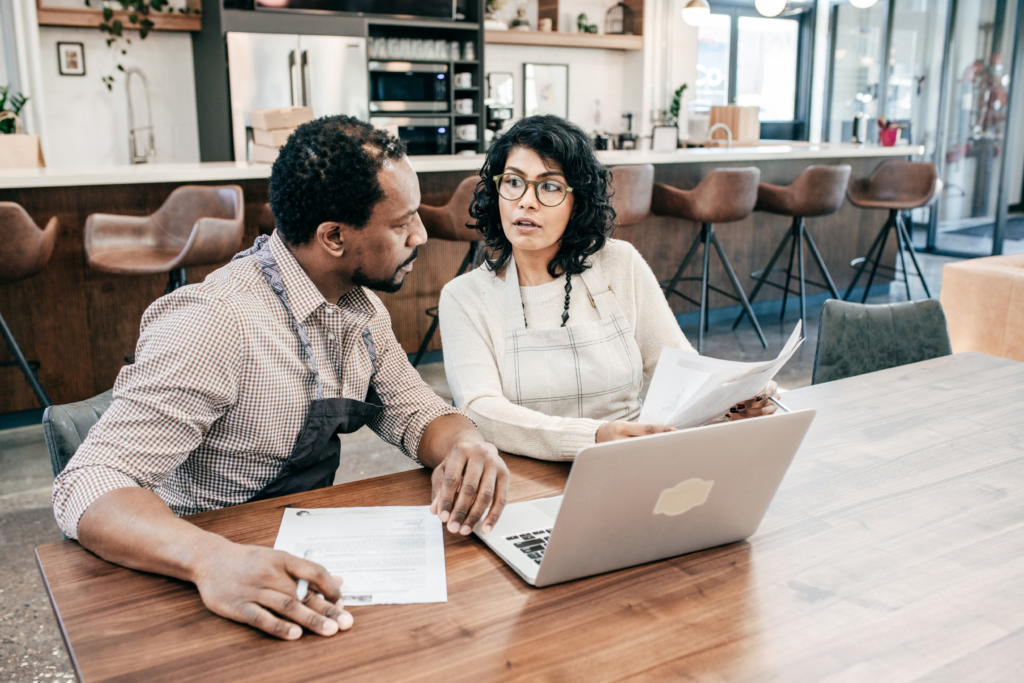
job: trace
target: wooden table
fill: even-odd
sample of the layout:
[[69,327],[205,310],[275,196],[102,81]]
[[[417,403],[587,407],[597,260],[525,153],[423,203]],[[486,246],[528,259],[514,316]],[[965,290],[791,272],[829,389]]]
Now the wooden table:
[[[786,393],[784,401],[793,408],[816,407],[819,413],[762,525],[749,541],[541,590],[529,587],[476,539],[446,535],[449,603],[353,608],[354,630],[331,638],[307,635],[295,643],[281,642],[207,613],[192,585],[112,566],[68,541],[39,547],[36,555],[80,680],[349,681],[631,680],[792,681],[1024,680],[1024,364],[970,352]],[[285,506],[426,505],[430,488],[426,471],[415,471],[198,515],[192,520],[235,541],[271,546]],[[512,501],[560,492],[568,466],[510,457]]]

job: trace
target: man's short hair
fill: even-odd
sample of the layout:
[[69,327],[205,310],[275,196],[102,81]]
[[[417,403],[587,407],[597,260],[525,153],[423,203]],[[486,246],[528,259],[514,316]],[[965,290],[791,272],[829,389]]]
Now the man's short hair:
[[289,138],[272,167],[270,186],[270,204],[281,236],[289,244],[300,245],[310,241],[321,223],[338,222],[360,228],[366,225],[376,204],[381,200],[384,194],[377,177],[386,160],[399,160],[406,154],[406,147],[403,141],[358,119],[341,115],[320,118],[299,126]]

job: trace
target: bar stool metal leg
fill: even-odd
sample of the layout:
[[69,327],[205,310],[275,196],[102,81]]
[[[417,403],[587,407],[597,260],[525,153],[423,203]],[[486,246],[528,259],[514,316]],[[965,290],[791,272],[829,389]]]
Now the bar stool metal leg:
[[702,354],[703,339],[707,325],[707,306],[709,283],[709,268],[710,246],[708,243],[709,237],[709,228],[708,224],[702,224],[702,229],[701,240],[704,245],[702,270],[701,281],[701,292],[699,325],[698,338],[698,353]]
[[710,240],[714,245],[721,262],[725,269],[735,291],[737,296],[731,298],[738,298],[746,313],[749,317],[757,333],[762,344],[763,348],[767,348],[767,343],[762,330],[757,319],[726,254],[720,244],[714,231],[713,225],[709,225],[709,232]]
[[890,215],[890,220],[886,222],[886,226],[883,230],[882,240],[878,249],[875,255],[875,259],[871,271],[862,299],[861,303],[865,303],[880,265],[881,258],[882,258],[889,234],[891,223],[894,219]]
[[41,405],[45,408],[51,407],[51,402],[16,341],[6,322],[0,314],[0,329],[8,347],[15,358],[15,361],[22,371],[25,377]]
[[[426,314],[433,318],[427,332],[422,340],[412,364],[413,367],[417,367],[425,353],[439,325],[439,318],[437,308],[435,307],[426,310]],[[479,242],[470,242],[470,246],[458,270],[455,275],[455,278],[463,274],[471,265],[475,265],[480,251]]]
[[[887,234],[892,219],[891,215],[880,232],[879,232],[867,254],[859,264],[857,272],[855,276],[842,298],[844,301],[848,300],[860,278],[867,266],[880,243]],[[857,263],[859,259],[855,259],[851,264]]]
[[897,215],[897,221],[896,225],[898,230],[902,232],[904,241],[907,246],[910,256],[926,294],[927,298],[933,298],[915,253],[910,235],[904,223],[901,215]]

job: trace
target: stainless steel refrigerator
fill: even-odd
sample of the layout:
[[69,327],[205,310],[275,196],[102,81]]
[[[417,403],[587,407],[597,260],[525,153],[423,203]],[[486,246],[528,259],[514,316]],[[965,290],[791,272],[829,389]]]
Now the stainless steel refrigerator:
[[369,91],[365,37],[352,37],[228,32],[227,39],[232,129],[235,160],[240,161],[251,159],[252,136],[249,112],[258,109],[303,105],[312,107],[316,116],[345,114],[369,121],[368,105]]

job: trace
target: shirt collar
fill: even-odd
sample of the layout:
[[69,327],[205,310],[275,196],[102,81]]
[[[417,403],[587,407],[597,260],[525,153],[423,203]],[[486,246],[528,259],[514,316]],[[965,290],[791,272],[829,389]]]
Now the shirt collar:
[[[270,239],[269,244],[281,274],[292,312],[298,322],[304,323],[309,316],[322,306],[331,308],[320,291],[312,282],[307,274],[275,230]],[[363,286],[356,286],[337,301],[337,308],[348,309],[367,318],[371,317],[377,312]]]
[[314,284],[275,230],[270,239],[269,244],[281,275],[291,310],[297,322],[304,323],[311,314],[327,302]]

